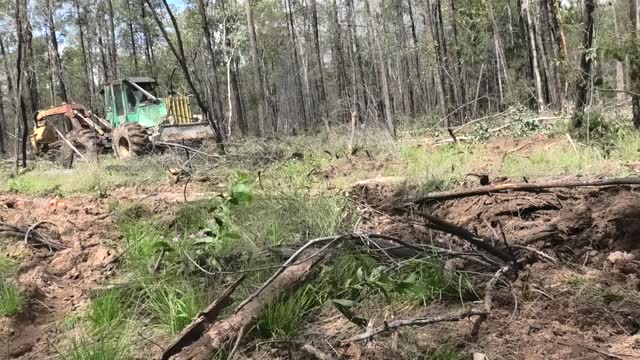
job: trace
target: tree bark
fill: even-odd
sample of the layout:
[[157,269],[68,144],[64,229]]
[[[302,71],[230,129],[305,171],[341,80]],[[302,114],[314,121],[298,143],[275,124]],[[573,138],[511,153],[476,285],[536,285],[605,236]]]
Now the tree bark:
[[52,0],[47,0],[47,17],[49,34],[50,48],[51,56],[53,64],[53,69],[55,73],[55,77],[57,78],[59,93],[60,97],[63,102],[68,103],[69,99],[65,84],[63,77],[63,72],[61,60],[59,53],[59,50],[53,15],[54,10],[52,4]]
[[630,57],[630,82],[629,86],[632,93],[631,98],[632,102],[633,122],[636,129],[640,129],[640,94],[640,68],[640,62],[637,58],[640,53],[640,49],[637,32],[638,32],[638,27],[637,0],[629,0],[629,36],[631,44],[633,44],[632,49],[632,54]]
[[315,56],[316,65],[318,70],[319,92],[319,96],[320,100],[319,105],[323,114],[326,114],[326,90],[325,85],[323,63],[321,53],[318,25],[317,0],[311,0],[311,5],[312,15],[311,17],[313,37],[313,41]]
[[522,7],[527,21],[531,55],[535,89],[536,91],[537,110],[540,111],[544,110],[544,99],[542,89],[542,83],[538,61],[539,61],[536,43],[536,36],[534,26],[532,19],[531,0],[524,0]]
[[118,79],[118,68],[117,64],[118,62],[117,57],[116,38],[114,20],[114,14],[112,0],[107,0],[108,10],[109,31],[110,35],[111,69],[111,75],[113,80]]
[[[575,106],[572,124],[574,128],[580,128],[583,124],[582,122],[583,118],[582,114],[586,105],[590,83],[592,59],[590,52],[593,45],[594,29],[594,15],[596,4],[596,0],[585,0],[584,5],[584,34],[582,46],[583,48],[580,63],[580,72],[576,89]],[[630,21],[630,29],[635,28],[634,21]],[[635,9],[633,12],[634,16],[629,18],[635,19]],[[632,1],[635,5],[635,1],[630,0],[630,6]]]
[[287,15],[289,27],[289,33],[293,57],[294,70],[295,74],[294,74],[297,91],[297,98],[303,129],[308,130],[308,125],[307,115],[305,107],[304,94],[301,77],[301,73],[298,54],[295,25],[293,15],[293,10],[291,0],[285,0],[285,4],[287,9]]
[[[267,121],[266,90],[262,74],[262,68],[259,55],[252,9],[251,4],[251,0],[245,0],[245,8],[251,51],[251,55],[254,71],[254,82],[259,85],[257,86],[258,100],[258,124],[259,136],[264,136],[265,132],[265,124]],[[314,0],[311,1],[315,4]]]
[[379,33],[381,17],[376,9],[375,0],[368,0],[372,14],[370,18],[370,27],[373,31],[375,50],[378,62],[379,74],[381,81],[381,88],[384,105],[384,114],[386,125],[393,139],[396,140],[396,129],[394,119],[392,113],[392,105],[389,90],[387,66],[381,43],[381,34]]
[[83,21],[86,15],[81,13],[80,0],[74,0],[74,2],[76,13],[76,24],[78,28],[78,32],[80,45],[82,56],[82,64],[83,70],[85,77],[84,81],[86,88],[87,94],[89,94],[89,103],[91,108],[93,108],[94,87],[93,78],[92,72],[88,64],[88,60],[86,48],[85,43],[85,39]]
[[211,70],[213,82],[209,81],[209,97],[208,99],[209,105],[213,110],[214,116],[218,119],[222,119],[222,108],[221,97],[218,75],[217,57],[215,56],[213,37],[207,12],[207,6],[204,0],[197,0],[198,8],[202,22],[202,26],[209,58],[211,62],[212,72]]
[[[23,7],[22,0],[16,0],[15,18],[17,35],[16,78],[16,115],[15,119],[16,129],[16,136],[18,132],[18,129],[21,128],[21,141],[18,141],[17,136],[15,140],[16,144],[15,148],[16,152],[15,173],[18,174],[20,155],[18,149],[18,143],[20,143],[22,164],[23,168],[27,166],[27,150],[28,134],[27,132],[29,128],[26,113],[26,108],[22,92],[22,88],[24,75],[24,52],[25,54],[24,44],[22,14]],[[25,13],[28,7],[25,1],[24,7]],[[20,127],[19,123],[22,118],[22,126]]]
[[33,36],[31,23],[28,16],[25,19],[24,43],[25,47],[25,74],[29,93],[30,113],[33,113],[40,108],[40,102],[37,77],[37,65],[33,47]]
[[127,20],[127,24],[129,32],[131,45],[131,52],[130,56],[133,58],[134,64],[134,69],[137,76],[139,73],[139,65],[137,55],[137,49],[134,29],[132,15],[133,17],[132,8],[131,10],[130,0],[125,0],[128,13]]

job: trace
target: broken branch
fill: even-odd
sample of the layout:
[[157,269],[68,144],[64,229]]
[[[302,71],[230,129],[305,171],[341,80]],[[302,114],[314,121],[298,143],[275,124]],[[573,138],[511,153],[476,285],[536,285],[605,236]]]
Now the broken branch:
[[348,339],[342,342],[343,344],[365,340],[377,335],[405,326],[423,326],[436,323],[445,322],[453,322],[458,321],[475,316],[486,317],[487,313],[483,311],[468,311],[455,315],[451,315],[432,318],[424,318],[401,320],[392,321],[374,329]]
[[593,180],[579,180],[561,181],[538,183],[507,183],[459,191],[432,192],[408,204],[422,204],[434,201],[439,201],[498,193],[513,191],[533,192],[546,189],[555,188],[595,187],[630,185],[640,185],[640,177],[628,177],[624,178],[603,179]]

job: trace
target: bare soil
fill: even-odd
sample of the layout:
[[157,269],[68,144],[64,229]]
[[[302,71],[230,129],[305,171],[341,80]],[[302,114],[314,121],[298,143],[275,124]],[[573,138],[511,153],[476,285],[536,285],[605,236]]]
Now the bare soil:
[[[16,194],[0,194],[0,221],[29,227],[43,220],[54,224],[52,231],[60,234],[60,240],[67,248],[58,252],[51,252],[47,247],[38,247],[13,238],[1,239],[7,246],[7,255],[18,263],[16,282],[27,298],[27,309],[18,317],[0,319],[0,358],[23,359],[41,359],[58,353],[64,349],[57,348],[65,332],[64,323],[66,317],[74,311],[83,309],[88,304],[95,289],[107,285],[114,277],[118,258],[122,253],[121,238],[108,204],[120,201],[133,202],[144,202],[146,206],[156,211],[167,211],[176,203],[184,201],[183,184],[121,188],[110,191],[106,199],[85,196],[65,198],[51,197],[33,197]],[[194,183],[188,194],[188,200],[194,200],[205,196]]]

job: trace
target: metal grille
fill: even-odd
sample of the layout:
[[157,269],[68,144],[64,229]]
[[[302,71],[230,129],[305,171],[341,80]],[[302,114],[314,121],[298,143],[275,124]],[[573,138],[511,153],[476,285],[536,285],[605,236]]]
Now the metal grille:
[[166,98],[166,104],[169,114],[173,116],[175,123],[183,124],[192,123],[192,114],[190,105],[190,101],[189,97],[185,96],[171,96]]

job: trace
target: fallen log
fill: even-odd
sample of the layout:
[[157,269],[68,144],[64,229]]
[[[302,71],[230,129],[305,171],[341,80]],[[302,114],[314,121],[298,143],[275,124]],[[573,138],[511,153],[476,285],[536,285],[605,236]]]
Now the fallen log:
[[494,193],[500,193],[512,191],[530,192],[534,192],[546,189],[559,188],[596,187],[630,185],[640,185],[640,177],[628,177],[624,178],[601,179],[593,180],[575,180],[537,183],[507,183],[470,189],[429,193],[405,205],[419,204],[417,205],[435,201],[441,201],[475,196],[488,195]]
[[320,256],[309,257],[309,261],[288,267],[276,278],[272,281],[249,302],[243,305],[233,314],[228,318],[212,325],[205,331],[203,332],[201,337],[188,346],[181,349],[179,353],[170,357],[170,359],[177,360],[209,360],[215,352],[222,349],[236,339],[241,330],[255,321],[261,309],[271,301],[284,292],[292,289],[302,282],[313,272],[315,265],[319,263],[325,256],[319,255]]

